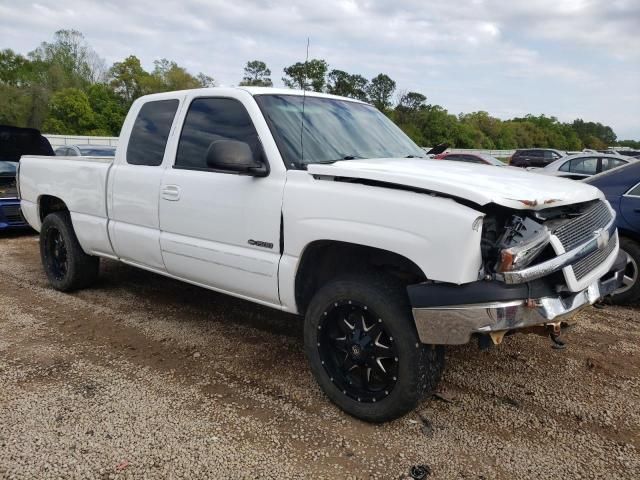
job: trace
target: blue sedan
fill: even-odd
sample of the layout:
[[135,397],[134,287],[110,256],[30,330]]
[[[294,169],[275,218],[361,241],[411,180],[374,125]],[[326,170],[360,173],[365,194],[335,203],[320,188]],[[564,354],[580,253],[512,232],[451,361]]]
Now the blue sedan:
[[20,213],[20,201],[18,198],[16,187],[16,174],[17,162],[4,161],[0,160],[0,230],[19,228],[25,228],[27,225]]
[[21,155],[42,155],[53,156],[54,152],[48,140],[36,129],[15,127],[14,126],[0,125],[0,231],[11,229],[28,227],[20,212],[20,203],[16,186],[16,174]]
[[613,294],[614,303],[624,304],[633,303],[640,300],[640,282],[638,282],[640,259],[640,162],[636,162],[592,177],[583,181],[601,189],[617,214],[616,222],[620,238],[620,247],[627,255],[628,260],[622,287]]

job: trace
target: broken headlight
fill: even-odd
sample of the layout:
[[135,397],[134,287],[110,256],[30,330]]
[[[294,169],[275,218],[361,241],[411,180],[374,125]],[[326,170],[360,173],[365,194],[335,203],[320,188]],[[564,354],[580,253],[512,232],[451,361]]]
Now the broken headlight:
[[502,272],[517,270],[527,266],[543,251],[550,241],[550,232],[547,227],[528,217],[524,217],[514,216],[506,226],[505,230],[499,242],[499,253],[495,271]]

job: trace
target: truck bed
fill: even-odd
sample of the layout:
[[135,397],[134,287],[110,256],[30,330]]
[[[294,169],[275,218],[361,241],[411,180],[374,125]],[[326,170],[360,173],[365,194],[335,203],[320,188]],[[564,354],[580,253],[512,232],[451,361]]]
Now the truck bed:
[[[81,245],[88,252],[112,253],[107,231],[107,188],[108,174],[113,162],[113,157],[90,157],[40,156],[25,155],[20,159],[19,180],[22,212],[29,224],[38,231],[42,225],[38,206],[42,199],[47,196],[63,199],[68,208]],[[79,227],[82,223],[86,228]]]

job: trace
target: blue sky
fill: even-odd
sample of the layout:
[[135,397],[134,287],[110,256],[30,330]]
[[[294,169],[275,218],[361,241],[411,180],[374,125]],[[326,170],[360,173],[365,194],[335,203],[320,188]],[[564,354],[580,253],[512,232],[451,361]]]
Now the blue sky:
[[281,85],[282,68],[304,58],[307,36],[311,38],[310,57],[327,59],[331,67],[371,77],[383,71],[397,82],[398,90],[417,90],[453,113],[484,110],[503,119],[528,113],[553,115],[564,121],[581,118],[611,125],[619,138],[640,138],[640,0],[530,0],[526,1],[462,0],[323,0],[318,2],[254,0],[107,0],[99,1],[41,0],[36,2],[0,0],[0,47],[27,53],[62,27],[82,30],[90,44],[109,64],[135,53],[149,69],[156,58],[170,58],[194,72],[202,71],[214,77],[220,85],[235,85],[241,78],[245,62],[255,59],[264,60],[271,69],[275,85]]

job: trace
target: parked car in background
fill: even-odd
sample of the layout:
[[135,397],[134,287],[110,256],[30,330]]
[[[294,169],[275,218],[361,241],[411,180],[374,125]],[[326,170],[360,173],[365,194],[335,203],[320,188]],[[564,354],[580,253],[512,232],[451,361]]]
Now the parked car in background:
[[16,178],[20,157],[27,154],[50,156],[54,154],[50,144],[46,138],[42,136],[38,130],[8,126],[0,126],[0,231],[11,229],[24,228],[28,226],[20,212],[20,203],[16,186]]
[[99,145],[67,145],[56,148],[55,153],[56,156],[87,156],[110,157],[115,156],[116,147]]
[[589,153],[582,153],[563,157],[550,164],[543,168],[529,168],[528,170],[539,173],[573,179],[582,179],[619,167],[638,161],[636,158],[611,154]]
[[640,301],[640,282],[638,282],[640,261],[640,162],[633,162],[625,166],[594,176],[584,181],[601,190],[617,214],[616,221],[620,239],[620,248],[627,256],[627,265],[624,273],[623,284],[612,296],[613,301],[621,304],[634,303]]
[[512,156],[509,163],[511,166],[518,167],[544,167],[566,155],[566,153],[555,149],[535,148],[529,149],[518,149]]
[[485,164],[505,167],[507,164],[490,155],[479,153],[463,153],[447,152],[435,156],[434,158],[438,159],[471,163]]
[[610,153],[615,153],[620,155],[632,157],[636,158],[640,158],[640,151],[636,150],[614,150]]

